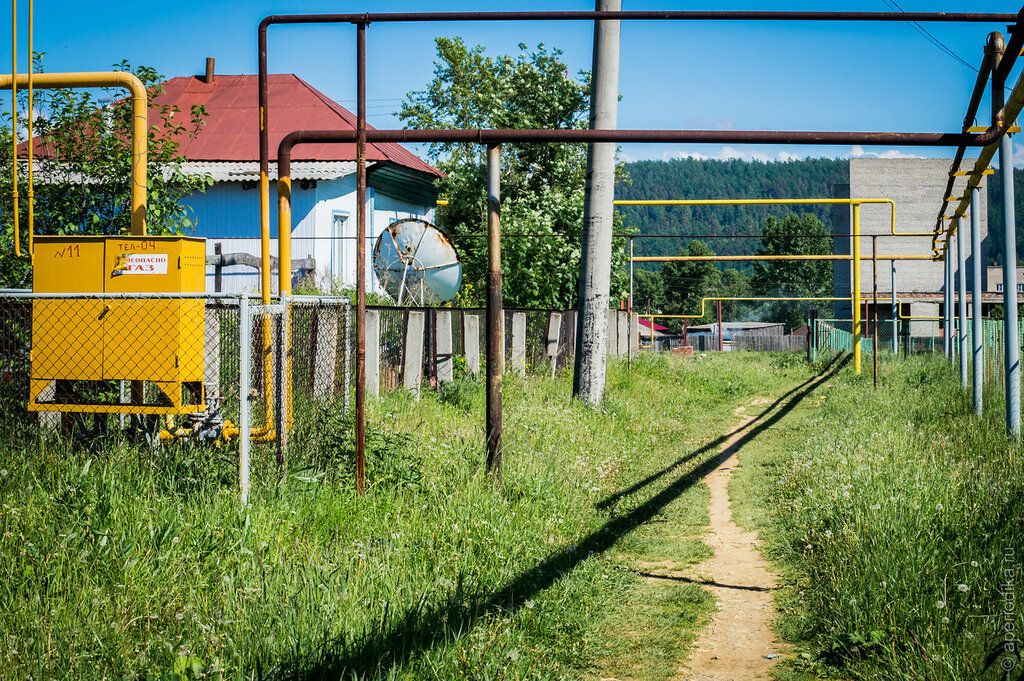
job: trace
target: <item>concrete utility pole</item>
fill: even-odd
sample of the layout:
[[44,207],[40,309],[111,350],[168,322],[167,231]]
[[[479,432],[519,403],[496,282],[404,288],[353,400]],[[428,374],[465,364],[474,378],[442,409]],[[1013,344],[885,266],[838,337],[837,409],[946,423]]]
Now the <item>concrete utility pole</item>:
[[[577,318],[577,344],[574,362],[574,396],[592,405],[598,405],[603,397],[606,377],[607,337],[610,289],[610,274],[614,202],[615,143],[590,143],[588,149]],[[615,129],[617,124],[618,77],[620,21],[599,20],[595,22],[592,70],[590,129]],[[596,0],[596,11],[620,11],[622,0]]]

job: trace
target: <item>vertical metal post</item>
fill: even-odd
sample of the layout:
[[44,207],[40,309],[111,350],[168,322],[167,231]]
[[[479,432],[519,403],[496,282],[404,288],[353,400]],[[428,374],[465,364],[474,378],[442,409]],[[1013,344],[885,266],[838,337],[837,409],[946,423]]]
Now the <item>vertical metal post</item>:
[[816,364],[817,344],[817,332],[818,310],[812,310],[811,325],[808,332],[813,336],[811,340],[812,349],[811,362]]
[[959,364],[961,383],[964,390],[968,390],[968,361],[967,330],[966,273],[965,240],[963,236],[963,226],[958,218],[956,226],[957,248],[957,258],[958,332],[957,336],[958,344]]
[[854,369],[856,374],[861,374],[861,341],[862,333],[860,312],[861,294],[860,220],[860,204],[855,203],[852,207],[853,216],[852,223],[853,272],[852,277],[852,320]]
[[[1004,346],[1006,421],[1008,435],[1015,440],[1021,437],[1020,393],[1020,352],[1016,284],[1016,228],[1014,198],[1013,155],[1011,137],[1005,133],[999,140],[999,161],[1003,195],[1003,215],[1004,235],[1002,259],[1003,267]],[[991,56],[992,88],[991,100],[993,125],[1001,125],[1005,122],[1003,112],[1005,78],[999,77],[999,66],[1005,50],[1005,42],[1001,33],[993,32],[989,37],[989,52]]]
[[628,326],[627,370],[631,375],[631,368],[634,342],[633,333],[633,306],[634,284],[634,239],[631,235],[629,238],[629,292],[627,308]]
[[343,394],[343,408],[346,415],[350,412],[350,405],[351,353],[352,349],[351,344],[351,304],[347,301],[344,311],[344,360],[343,379],[344,383]]
[[222,244],[221,242],[216,242],[214,246],[215,255],[218,256],[216,261],[215,270],[215,292],[219,293],[222,292],[223,276]]
[[721,300],[717,300],[717,305],[718,329],[718,350],[723,351],[724,347],[723,336],[722,313]]
[[950,252],[951,244],[947,239],[944,256],[943,285],[943,350],[945,357],[952,362],[952,347],[950,330],[952,317],[951,313],[952,309],[951,263],[952,261]]
[[366,160],[366,23],[358,23],[357,28],[357,73],[356,172],[356,212],[357,216],[356,245],[356,358],[355,395],[356,399],[355,436],[356,490],[361,495],[365,489],[365,429],[366,343],[366,189],[367,181]]
[[1019,337],[1016,268],[1017,260],[1013,173],[1013,155],[1010,136],[1006,134],[1000,139],[999,148],[1000,173],[1003,187],[1004,241],[1003,245],[1004,335],[1006,407],[1007,431],[1012,438],[1017,439],[1021,438],[1020,385],[1021,374],[1020,365],[1020,341]]
[[898,306],[896,284],[896,260],[891,260],[891,308],[892,330],[892,350],[895,355],[898,351],[897,337],[898,321]]
[[242,293],[239,299],[239,490],[241,502],[245,504],[248,500],[250,489],[250,397],[251,389],[250,385],[252,369],[251,364],[252,339],[251,322],[247,294]]
[[980,208],[981,194],[979,189],[975,187],[972,191],[970,207],[971,212],[972,276],[972,334],[973,384],[973,404],[975,414],[980,417],[982,413],[983,397],[984,356],[982,332],[982,300],[981,265]]
[[502,380],[504,364],[504,354],[500,236],[500,145],[490,144],[487,148],[488,267],[486,303],[487,307],[486,418],[485,429],[487,440],[487,454],[486,469],[493,475],[495,483],[500,485],[502,476]]
[[278,339],[277,388],[277,420],[276,459],[279,474],[284,474],[287,468],[288,450],[288,422],[290,414],[290,406],[291,389],[288,370],[290,345],[288,341],[289,333],[288,294],[282,291],[279,298],[281,310],[279,314]]
[[873,285],[873,333],[872,337],[873,341],[872,347],[873,355],[873,379],[874,389],[878,390],[878,307],[877,248],[877,235],[872,235],[872,263]]

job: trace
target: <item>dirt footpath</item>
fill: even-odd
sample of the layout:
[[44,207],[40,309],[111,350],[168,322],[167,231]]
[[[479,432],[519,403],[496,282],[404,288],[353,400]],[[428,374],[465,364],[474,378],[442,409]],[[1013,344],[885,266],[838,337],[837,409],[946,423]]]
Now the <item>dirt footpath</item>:
[[[778,655],[784,651],[784,646],[775,636],[770,626],[777,613],[771,598],[777,579],[757,550],[757,533],[744,531],[733,522],[728,490],[732,471],[738,464],[736,449],[737,443],[746,431],[744,427],[754,418],[745,413],[746,407],[739,407],[734,414],[744,419],[723,446],[716,467],[706,478],[710,491],[710,531],[704,540],[714,549],[714,557],[694,568],[693,575],[707,587],[718,601],[718,610],[695,642],[694,651],[676,678],[688,681],[741,681],[770,678],[769,669],[779,658],[769,659],[767,655]],[[748,405],[753,407],[769,403],[765,400]]]

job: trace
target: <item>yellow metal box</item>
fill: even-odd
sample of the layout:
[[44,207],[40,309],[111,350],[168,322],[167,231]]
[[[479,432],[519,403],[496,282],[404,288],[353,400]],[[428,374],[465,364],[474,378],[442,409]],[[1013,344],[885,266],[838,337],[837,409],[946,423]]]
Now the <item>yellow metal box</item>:
[[[203,299],[89,298],[90,293],[203,293],[205,285],[205,239],[185,237],[39,237],[35,239],[33,283],[34,293],[78,294],[82,297],[35,300],[33,307],[32,336],[32,366],[29,409],[60,411],[181,414],[203,411],[203,372],[205,307]],[[74,381],[130,381],[137,387],[131,404],[97,399],[94,390],[88,398],[75,391]],[[140,382],[154,383],[160,391],[147,403]]]

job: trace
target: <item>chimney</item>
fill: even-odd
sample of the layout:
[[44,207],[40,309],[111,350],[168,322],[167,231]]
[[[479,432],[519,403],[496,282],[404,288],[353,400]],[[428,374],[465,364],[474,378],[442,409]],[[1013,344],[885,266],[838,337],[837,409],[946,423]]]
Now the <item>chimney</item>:
[[204,79],[203,79],[205,83],[210,84],[214,83],[214,67],[215,61],[213,57],[207,57],[206,62],[206,70]]

